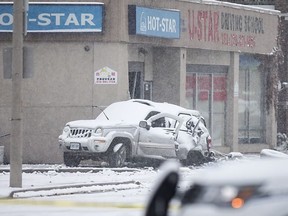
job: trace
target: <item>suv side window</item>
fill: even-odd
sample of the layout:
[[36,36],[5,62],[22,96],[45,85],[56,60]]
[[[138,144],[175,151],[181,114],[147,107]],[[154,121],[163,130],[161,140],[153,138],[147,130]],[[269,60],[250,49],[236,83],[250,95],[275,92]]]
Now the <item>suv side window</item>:
[[161,113],[157,111],[152,111],[146,116],[145,120],[147,120],[151,117],[155,115]]
[[[187,120],[191,119],[191,115],[186,113],[179,113],[178,116],[182,118],[183,120],[184,118],[184,122],[189,121]],[[187,129],[184,123],[181,128],[182,130],[186,130]],[[176,121],[174,127],[177,127],[177,123]]]
[[154,127],[166,127],[166,122],[164,117],[157,119],[151,123],[151,126]]
[[[163,117],[161,118],[154,120],[156,121],[151,122],[151,126],[154,127],[165,127],[165,118]],[[151,117],[155,115],[161,113],[157,111],[152,111],[146,116],[145,120],[147,120]]]
[[[163,116],[165,117],[158,118],[151,122],[151,126],[154,127],[172,128],[177,128],[173,126],[178,122],[178,121],[174,119],[167,116]],[[152,111],[146,116],[145,120],[147,120],[153,116],[156,116],[154,115],[161,113],[157,111]]]

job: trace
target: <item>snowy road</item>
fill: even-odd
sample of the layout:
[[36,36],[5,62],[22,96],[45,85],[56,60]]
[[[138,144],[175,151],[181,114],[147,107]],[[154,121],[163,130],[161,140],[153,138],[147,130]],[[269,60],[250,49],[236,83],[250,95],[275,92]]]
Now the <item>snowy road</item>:
[[[0,188],[1,186],[0,195],[2,198],[0,201],[0,215],[7,215],[11,216],[15,215],[38,215],[62,215],[76,216],[83,215],[93,215],[102,216],[107,215],[111,216],[118,215],[134,216],[143,215],[145,206],[148,198],[159,175],[159,169],[154,169],[150,167],[138,169],[132,168],[113,169],[107,168],[102,169],[96,168],[81,168],[77,171],[69,172],[62,172],[66,167],[54,165],[23,165],[24,174],[22,174],[23,184],[23,188],[9,188],[9,166],[0,165]],[[181,173],[184,179],[197,174],[201,169],[186,168],[181,168]],[[12,199],[4,199],[11,194],[15,197]],[[183,179],[182,184],[186,185]]]
[[[80,167],[76,169],[69,168],[63,165],[27,165],[23,164],[22,188],[9,188],[9,182],[10,176],[9,169],[9,165],[0,165],[0,216],[8,216],[39,216],[43,215],[56,216],[61,215],[68,216],[88,216],[93,215],[102,216],[131,216],[143,215],[147,201],[162,172],[161,167],[155,169],[151,167],[133,168],[120,168],[116,169],[91,167]],[[214,163],[198,167],[180,167],[180,191],[186,189],[191,184],[191,179],[196,178],[204,171]],[[172,207],[172,213],[176,211],[178,204],[174,199]],[[243,158],[249,160],[257,158],[260,156],[253,156],[248,158]],[[217,164],[222,163],[218,161]]]

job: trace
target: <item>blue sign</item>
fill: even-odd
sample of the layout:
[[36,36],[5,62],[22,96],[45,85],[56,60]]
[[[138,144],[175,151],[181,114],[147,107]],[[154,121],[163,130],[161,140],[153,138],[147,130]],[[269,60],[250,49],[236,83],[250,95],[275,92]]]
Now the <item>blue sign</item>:
[[180,38],[180,11],[176,10],[156,9],[140,7],[133,5],[129,5],[129,33],[132,34],[151,36],[167,38]]
[[[29,8],[27,20],[27,31],[30,32],[102,32],[103,26],[103,4],[99,3],[87,3],[83,4],[79,3],[71,4],[73,3],[58,3],[39,3],[33,4],[29,4]],[[13,26],[13,4],[0,4],[0,32],[12,32]]]

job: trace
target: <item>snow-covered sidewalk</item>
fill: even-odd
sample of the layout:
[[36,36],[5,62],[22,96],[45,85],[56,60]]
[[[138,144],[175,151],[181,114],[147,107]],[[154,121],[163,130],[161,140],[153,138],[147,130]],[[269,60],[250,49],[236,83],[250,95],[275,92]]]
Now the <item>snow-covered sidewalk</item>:
[[150,184],[150,180],[155,177],[157,171],[150,169],[152,168],[142,169],[120,168],[119,169],[101,168],[91,168],[83,167],[78,169],[74,169],[59,165],[28,165],[24,164],[22,170],[23,170],[22,177],[22,188],[13,188],[9,187],[10,181],[9,165],[0,165],[0,198],[25,197],[49,196],[60,195],[82,193],[102,192],[113,191],[128,189],[135,189],[145,187]]

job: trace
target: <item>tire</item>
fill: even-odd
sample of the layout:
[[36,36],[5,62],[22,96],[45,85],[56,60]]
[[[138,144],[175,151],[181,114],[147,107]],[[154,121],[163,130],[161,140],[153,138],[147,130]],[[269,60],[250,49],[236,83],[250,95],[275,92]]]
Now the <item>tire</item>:
[[64,154],[64,164],[69,167],[76,167],[80,164],[81,160],[77,155],[66,152]]
[[186,163],[189,167],[189,165],[195,166],[199,166],[205,163],[205,158],[200,151],[190,151],[187,157]]
[[117,152],[113,152],[109,157],[109,163],[110,167],[123,167],[127,158],[127,149],[125,145],[123,145]]

